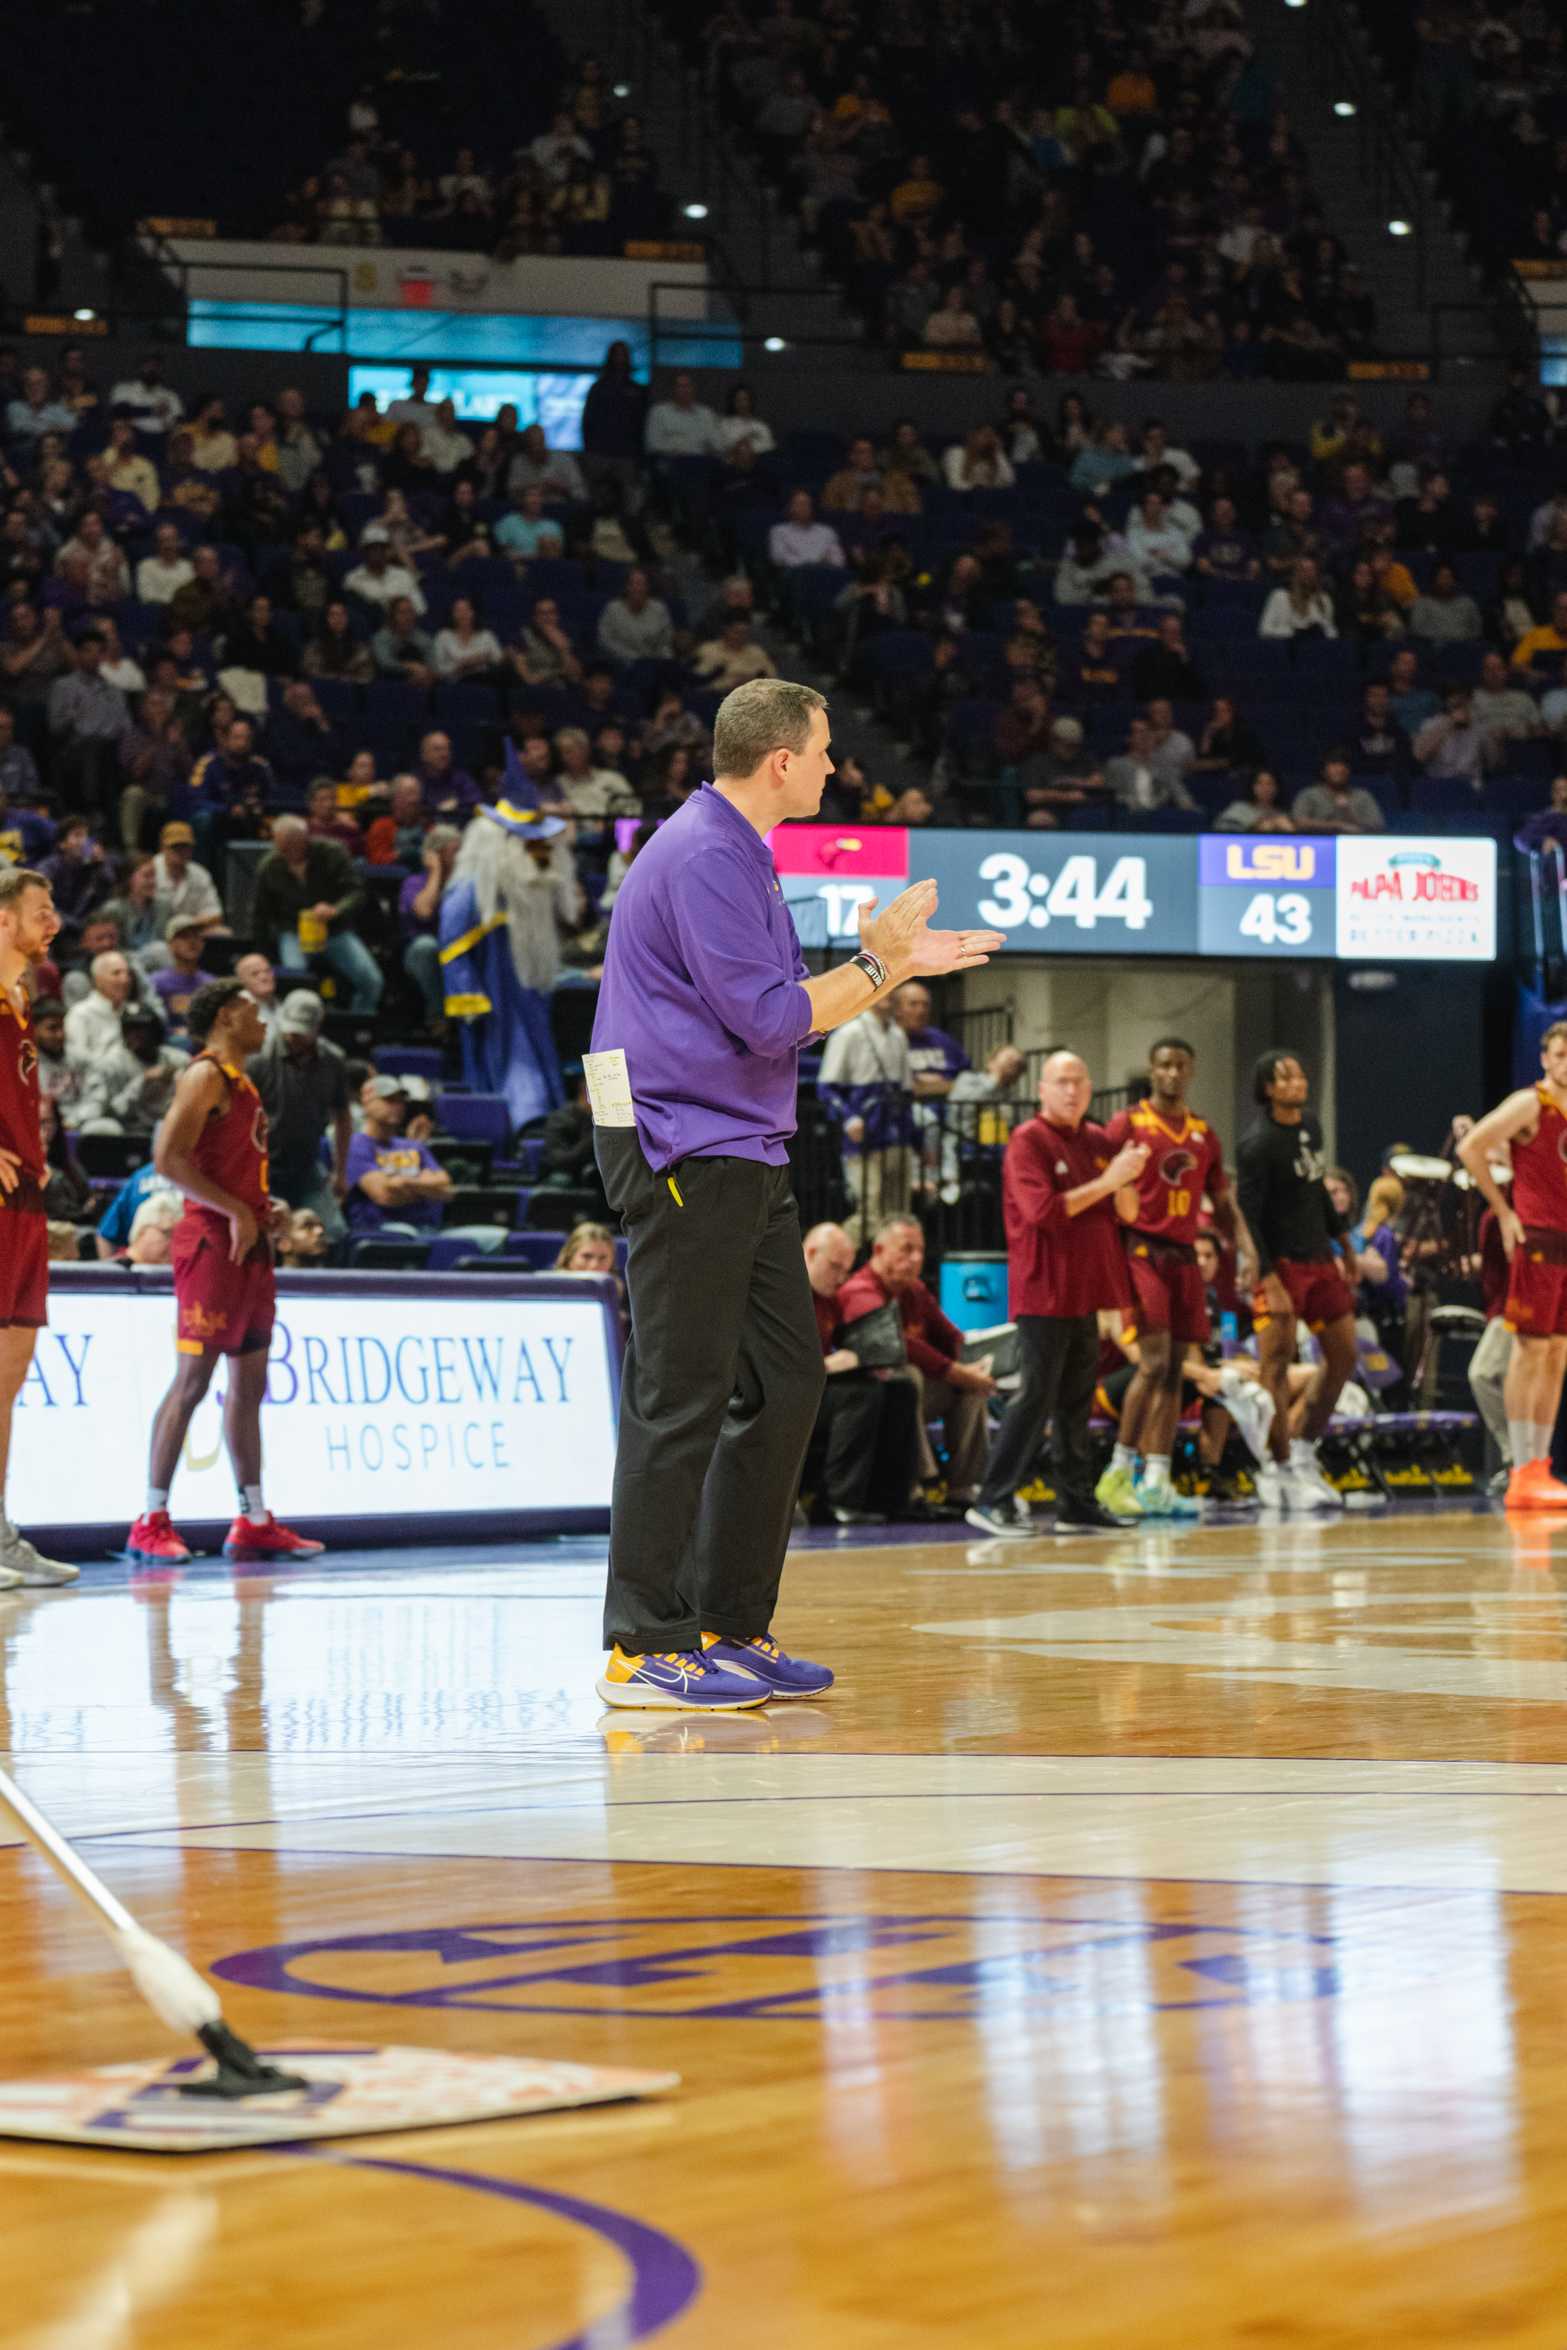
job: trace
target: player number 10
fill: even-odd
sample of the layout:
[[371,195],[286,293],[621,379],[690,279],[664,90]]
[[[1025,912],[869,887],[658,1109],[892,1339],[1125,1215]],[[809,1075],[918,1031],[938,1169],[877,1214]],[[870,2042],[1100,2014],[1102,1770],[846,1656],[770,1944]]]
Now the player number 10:
[[1251,897],[1239,924],[1241,935],[1265,945],[1303,945],[1311,939],[1311,912],[1309,899],[1302,893],[1275,894],[1259,893]]

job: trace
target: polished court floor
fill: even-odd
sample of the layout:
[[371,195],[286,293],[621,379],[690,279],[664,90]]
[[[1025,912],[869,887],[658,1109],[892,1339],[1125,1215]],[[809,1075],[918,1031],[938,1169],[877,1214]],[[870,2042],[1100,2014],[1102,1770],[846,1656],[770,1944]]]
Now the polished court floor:
[[[841,1671],[831,1700],[718,1721],[603,1715],[593,1692],[602,1555],[596,1544],[347,1555],[274,1577],[203,1564],[171,1577],[90,1568],[78,1593],[0,1599],[0,1738],[18,1775],[146,1922],[216,1976],[235,2024],[270,2047],[377,2040],[678,2070],[683,2086],[656,2102],[330,2147],[194,2159],[0,2145],[0,2343],[23,2350],[438,2344],[457,2350],[918,2350],[1102,2350],[1567,2345],[1567,1528],[1454,1509],[1030,1543],[819,1544],[793,1557],[779,1630]],[[177,2050],[108,1964],[106,1947],[28,1852],[0,1848],[0,2079]]]

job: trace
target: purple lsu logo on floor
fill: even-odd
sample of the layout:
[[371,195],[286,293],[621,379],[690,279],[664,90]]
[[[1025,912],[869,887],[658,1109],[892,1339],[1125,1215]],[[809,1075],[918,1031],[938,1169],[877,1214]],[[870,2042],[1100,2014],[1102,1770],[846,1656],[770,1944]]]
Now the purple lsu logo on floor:
[[[651,2018],[809,2020],[854,2012],[881,2020],[981,2021],[999,2010],[1026,2010],[1042,2021],[1129,2010],[1144,2012],[1321,2000],[1339,1992],[1331,1935],[1205,1922],[1150,1922],[1137,1917],[934,1913],[908,1914],[688,1915],[508,1921],[341,1936],[256,1948],[218,1960],[209,1971],[232,1984],[305,1996],[397,2006]],[[920,1955],[914,1967],[886,1963],[912,1951]]]

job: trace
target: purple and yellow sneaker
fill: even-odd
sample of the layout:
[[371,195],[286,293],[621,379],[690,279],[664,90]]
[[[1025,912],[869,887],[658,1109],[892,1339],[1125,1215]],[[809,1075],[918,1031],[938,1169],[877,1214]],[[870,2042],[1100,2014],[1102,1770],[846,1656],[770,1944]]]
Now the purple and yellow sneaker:
[[703,1655],[709,1663],[718,1663],[727,1676],[750,1676],[764,1684],[769,1699],[817,1698],[833,1687],[835,1674],[824,1665],[790,1657],[769,1634],[741,1641],[706,1632],[702,1634]]
[[672,1652],[628,1655],[617,1644],[596,1689],[605,1705],[627,1708],[720,1712],[747,1709],[765,1703],[771,1693],[752,1674],[726,1670],[723,1660],[712,1660],[703,1652]]

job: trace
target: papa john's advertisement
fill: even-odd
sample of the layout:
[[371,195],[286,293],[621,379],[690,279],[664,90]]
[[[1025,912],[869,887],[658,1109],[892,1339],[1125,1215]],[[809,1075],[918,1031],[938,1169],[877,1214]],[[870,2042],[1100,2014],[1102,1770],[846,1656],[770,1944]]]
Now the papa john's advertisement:
[[1497,844],[1491,839],[1342,836],[1337,841],[1337,953],[1341,958],[1490,961],[1496,954]]
[[[263,1426],[268,1499],[281,1514],[303,1517],[437,1518],[444,1514],[605,1511],[609,1501],[616,1438],[609,1330],[600,1296],[547,1298],[309,1293],[287,1286],[280,1295]],[[12,1509],[21,1524],[103,1526],[128,1524],[142,1504],[151,1417],[174,1369],[174,1307],[169,1287],[95,1289],[83,1273],[51,1288],[49,1321],[19,1400],[9,1480]],[[176,1522],[231,1518],[236,1498],[221,1435],[222,1364],[194,1421],[172,1499]]]

